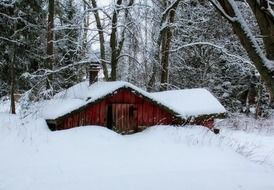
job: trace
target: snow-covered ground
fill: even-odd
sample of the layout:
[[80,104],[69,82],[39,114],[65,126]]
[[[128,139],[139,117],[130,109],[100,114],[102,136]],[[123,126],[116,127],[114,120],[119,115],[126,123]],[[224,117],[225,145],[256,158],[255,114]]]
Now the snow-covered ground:
[[[63,190],[87,189],[104,190],[150,190],[154,189],[191,190],[209,189],[214,190],[233,190],[237,189],[246,190],[274,190],[274,184],[274,150],[274,135],[270,132],[260,132],[223,127],[220,135],[215,135],[204,127],[196,126],[180,127],[156,126],[137,134],[124,136],[119,135],[114,132],[102,127],[96,126],[81,127],[68,130],[53,132],[49,131],[44,120],[35,118],[21,120],[16,116],[12,116],[6,113],[0,113],[0,190]],[[228,123],[221,122],[217,125],[221,127]]]
[[274,168],[274,119],[269,119],[257,120],[251,117],[247,117],[244,115],[239,115],[236,117],[229,118],[217,123],[216,126],[221,129],[220,139],[222,139],[222,143],[232,148],[233,150],[247,158],[259,164],[267,165]]

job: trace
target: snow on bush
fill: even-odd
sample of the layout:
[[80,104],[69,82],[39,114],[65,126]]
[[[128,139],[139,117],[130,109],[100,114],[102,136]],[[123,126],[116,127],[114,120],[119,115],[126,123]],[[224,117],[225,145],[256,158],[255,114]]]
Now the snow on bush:
[[232,148],[237,152],[251,160],[259,163],[269,165],[274,167],[274,118],[264,119],[255,119],[251,117],[248,117],[244,115],[238,115],[230,118],[225,119],[216,123],[216,127],[220,128],[221,130],[220,138],[222,138],[222,143]]

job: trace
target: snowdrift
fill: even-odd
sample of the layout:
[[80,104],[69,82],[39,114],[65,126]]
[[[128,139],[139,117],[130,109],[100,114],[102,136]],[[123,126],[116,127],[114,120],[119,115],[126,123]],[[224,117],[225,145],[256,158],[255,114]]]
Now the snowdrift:
[[252,162],[236,152],[224,142],[225,136],[217,136],[205,128],[197,126],[187,127],[156,126],[134,135],[122,136],[105,128],[97,126],[80,127],[68,130],[52,132],[48,130],[46,124],[43,120],[31,118],[22,120],[16,116],[11,116],[7,114],[0,114],[0,147],[1,151],[0,164],[0,189],[17,190],[36,190],[85,189],[108,190],[145,190],[158,189],[162,190],[171,189],[176,190],[186,189],[190,190],[213,189],[231,190],[237,189],[258,190],[274,190],[274,170],[270,167]]

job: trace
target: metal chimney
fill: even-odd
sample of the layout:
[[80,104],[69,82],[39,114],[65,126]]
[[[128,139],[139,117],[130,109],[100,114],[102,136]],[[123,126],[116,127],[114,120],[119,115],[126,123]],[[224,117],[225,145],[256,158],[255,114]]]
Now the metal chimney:
[[89,85],[90,85],[98,81],[98,74],[101,68],[99,64],[97,63],[92,63],[89,67]]

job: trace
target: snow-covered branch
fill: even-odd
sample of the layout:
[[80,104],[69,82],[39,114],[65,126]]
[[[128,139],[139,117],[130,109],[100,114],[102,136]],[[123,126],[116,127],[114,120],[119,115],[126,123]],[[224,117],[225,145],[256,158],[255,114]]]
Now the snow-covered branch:
[[16,22],[20,21],[24,23],[24,24],[29,26],[30,27],[36,27],[36,25],[28,21],[20,16],[11,16],[4,13],[1,13],[0,11],[0,15],[14,21],[18,21]]
[[0,39],[13,43],[17,44],[18,45],[23,44],[23,43],[17,40],[15,40],[8,38],[0,36]]
[[170,50],[170,53],[176,53],[181,50],[185,48],[191,47],[193,46],[204,45],[213,47],[217,49],[221,50],[221,52],[230,57],[236,58],[237,59],[245,63],[247,63],[251,64],[252,63],[248,60],[240,56],[233,54],[229,53],[225,48],[226,47],[221,46],[208,42],[194,42],[192,43],[186,44],[179,47],[175,49]]
[[261,59],[263,61],[262,64],[271,71],[274,71],[274,65],[273,61],[268,60],[264,54],[262,49],[260,47],[258,43],[252,33],[246,22],[243,17],[234,0],[228,0],[228,1],[232,7],[234,12],[235,12],[236,18],[235,22],[239,23],[239,24],[243,31],[255,50],[257,54]]
[[142,64],[137,60],[139,59],[137,59],[131,55],[129,54],[124,54],[126,53],[122,54],[117,58],[119,61],[120,58],[127,57],[133,60],[140,65]]
[[176,9],[176,7],[177,7],[181,0],[175,0],[163,11],[162,16],[162,20],[166,20],[167,17],[170,11]]
[[60,73],[62,71],[69,69],[69,68],[78,66],[83,65],[87,65],[91,64],[91,62],[87,60],[82,60],[84,61],[81,61],[74,63],[63,66],[59,68],[55,68],[54,70],[48,69],[39,69],[33,73],[31,73],[27,72],[23,73],[21,77],[29,78],[32,79],[37,78],[46,77],[53,74]]

